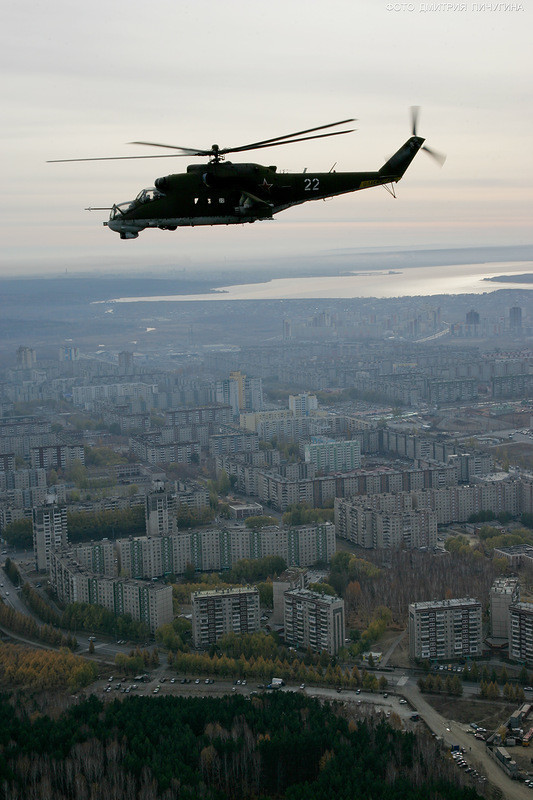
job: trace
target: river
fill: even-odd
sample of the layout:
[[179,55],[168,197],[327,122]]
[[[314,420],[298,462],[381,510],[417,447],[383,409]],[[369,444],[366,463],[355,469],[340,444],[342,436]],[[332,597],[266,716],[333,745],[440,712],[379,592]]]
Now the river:
[[506,288],[523,289],[533,289],[533,283],[503,282],[493,282],[485,279],[500,275],[521,275],[532,271],[533,262],[497,262],[490,263],[424,267],[416,267],[399,270],[358,271],[340,276],[296,277],[277,279],[262,283],[253,283],[218,287],[213,293],[177,295],[130,297],[123,297],[108,301],[117,303],[148,302],[220,301],[247,300],[346,298],[367,297],[386,298],[408,296],[425,296],[447,294],[480,294]]

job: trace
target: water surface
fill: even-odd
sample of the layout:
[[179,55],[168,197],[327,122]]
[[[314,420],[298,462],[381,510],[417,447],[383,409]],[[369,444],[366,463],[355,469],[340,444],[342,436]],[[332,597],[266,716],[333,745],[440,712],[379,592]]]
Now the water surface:
[[118,303],[137,302],[206,301],[345,298],[367,297],[386,298],[406,296],[424,296],[446,294],[480,294],[508,288],[521,289],[533,289],[532,283],[504,282],[492,282],[485,279],[499,275],[519,275],[533,271],[533,262],[522,261],[407,268],[400,270],[359,271],[341,276],[303,277],[271,280],[267,282],[218,287],[216,291],[206,294],[196,294],[136,297],[123,297],[110,301]]

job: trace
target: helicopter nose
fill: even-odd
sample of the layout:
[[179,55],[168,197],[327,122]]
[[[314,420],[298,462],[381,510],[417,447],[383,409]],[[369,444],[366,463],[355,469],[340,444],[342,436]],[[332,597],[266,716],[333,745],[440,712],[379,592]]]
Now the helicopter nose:
[[144,229],[145,225],[140,225],[132,221],[115,219],[110,219],[107,223],[107,227],[120,234],[121,238],[127,239],[132,238],[137,238],[140,231]]

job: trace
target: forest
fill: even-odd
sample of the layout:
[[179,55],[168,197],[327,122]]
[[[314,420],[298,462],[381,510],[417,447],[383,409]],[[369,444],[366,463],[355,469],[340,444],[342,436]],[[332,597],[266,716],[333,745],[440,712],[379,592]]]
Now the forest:
[[20,686],[32,690],[41,690],[61,688],[79,689],[91,683],[97,678],[98,670],[95,663],[74,655],[66,648],[58,651],[30,649],[16,644],[2,643],[0,647],[0,685]]
[[457,775],[451,762],[438,756],[438,744],[428,736],[398,730],[380,718],[349,717],[341,704],[326,704],[294,692],[253,697],[229,696],[220,698],[174,697],[148,698],[134,697],[105,704],[93,696],[74,705],[54,719],[34,712],[29,714],[17,698],[0,696],[0,799],[5,800],[171,800],[357,800],[372,798],[386,800],[474,800],[480,796],[466,784],[467,776]]
[[469,548],[468,554],[452,552],[445,558],[435,558],[431,553],[409,550],[387,551],[374,551],[366,553],[364,559],[344,551],[337,552],[332,558],[328,583],[345,599],[347,616],[356,613],[359,620],[368,626],[379,607],[384,607],[390,610],[393,624],[406,625],[409,604],[434,598],[445,599],[469,596],[479,598],[486,602],[494,578],[501,573],[500,564]]

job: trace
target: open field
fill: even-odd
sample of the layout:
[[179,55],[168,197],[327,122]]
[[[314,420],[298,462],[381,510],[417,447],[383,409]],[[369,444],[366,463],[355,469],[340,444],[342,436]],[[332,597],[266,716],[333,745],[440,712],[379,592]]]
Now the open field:
[[494,459],[501,463],[507,460],[511,466],[519,466],[524,469],[529,470],[533,469],[533,445],[526,442],[515,442],[510,444],[499,445],[489,448],[490,453],[493,455]]

